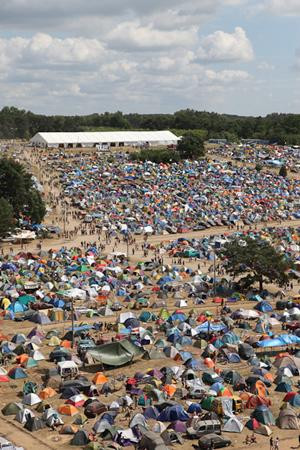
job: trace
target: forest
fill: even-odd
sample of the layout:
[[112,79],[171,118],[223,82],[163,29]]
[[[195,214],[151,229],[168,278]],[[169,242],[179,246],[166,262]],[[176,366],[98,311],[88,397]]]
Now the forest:
[[133,130],[157,130],[168,129],[180,135],[189,130],[194,130],[202,139],[219,138],[225,138],[232,142],[242,139],[253,138],[267,139],[280,144],[300,145],[300,114],[283,114],[275,113],[262,117],[258,117],[231,115],[189,109],[177,111],[173,114],[139,114],[135,113],[125,114],[119,111],[111,113],[107,112],[79,116],[51,115],[43,115],[11,107],[4,107],[0,112],[0,139],[30,139],[36,132],[85,131]]

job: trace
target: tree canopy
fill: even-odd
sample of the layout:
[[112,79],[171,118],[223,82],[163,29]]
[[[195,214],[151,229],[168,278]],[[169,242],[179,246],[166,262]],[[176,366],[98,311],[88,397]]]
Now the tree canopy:
[[15,222],[13,214],[13,209],[11,205],[7,200],[2,197],[0,199],[0,212],[1,210],[0,219],[0,236],[2,236],[7,232],[13,229],[15,225]]
[[[11,211],[15,219],[24,218],[34,222],[40,223],[44,218],[46,211],[45,205],[39,192],[35,187],[31,176],[22,165],[11,159],[2,158],[0,161],[0,195],[5,208],[7,220],[3,222],[8,224]],[[4,232],[9,230],[11,226],[6,228]]]
[[204,143],[202,138],[192,132],[187,132],[178,143],[177,150],[179,154],[182,159],[196,159],[204,156],[205,152],[204,147]]
[[260,238],[253,238],[249,237],[238,237],[226,243],[220,254],[221,258],[224,262],[226,272],[234,277],[241,277],[240,284],[249,287],[258,281],[260,290],[263,290],[263,283],[274,283],[283,286],[288,282],[289,278],[287,272],[293,265],[292,261],[286,259],[285,255],[279,252],[268,242]]
[[4,107],[0,112],[0,120],[1,124],[0,137],[5,139],[18,138],[28,139],[40,131],[48,132],[55,131],[85,131],[117,129],[140,130],[157,130],[170,129],[180,135],[189,130],[195,131],[205,139],[212,138],[224,138],[233,141],[243,138],[256,138],[265,139],[282,144],[300,144],[300,114],[270,114],[264,117],[240,116],[188,109],[178,111],[173,114],[139,114],[135,113],[125,114],[119,111],[113,112],[96,113],[83,116],[64,116],[60,115],[48,116],[34,113],[12,107]]

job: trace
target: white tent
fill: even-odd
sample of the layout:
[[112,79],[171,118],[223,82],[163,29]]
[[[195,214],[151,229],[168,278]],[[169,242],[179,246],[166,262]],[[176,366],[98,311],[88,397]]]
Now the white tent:
[[223,428],[223,431],[226,432],[237,433],[241,433],[244,427],[242,423],[234,416],[230,418],[229,419],[225,424]]
[[26,408],[23,409],[18,411],[18,412],[15,417],[15,420],[20,423],[23,424],[25,424],[26,423],[29,416],[32,417],[34,417],[35,416],[33,412]]
[[28,394],[24,395],[23,400],[23,404],[29,405],[32,406],[42,402],[40,401],[42,401],[38,395],[33,393]]
[[163,130],[161,131],[121,131],[99,132],[39,132],[31,138],[30,143],[37,146],[47,147],[90,147],[99,146],[100,148],[104,148],[104,146],[118,146],[122,147],[127,146],[147,145],[151,146],[160,145],[176,145],[180,139],[178,136],[167,130]]

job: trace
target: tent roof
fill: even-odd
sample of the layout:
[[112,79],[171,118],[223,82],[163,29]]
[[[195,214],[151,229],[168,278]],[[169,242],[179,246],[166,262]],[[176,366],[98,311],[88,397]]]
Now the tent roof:
[[31,140],[32,143],[39,142],[43,142],[48,144],[79,143],[94,143],[125,142],[146,142],[169,141],[178,141],[179,139],[176,135],[169,131],[115,131],[111,132],[38,132]]

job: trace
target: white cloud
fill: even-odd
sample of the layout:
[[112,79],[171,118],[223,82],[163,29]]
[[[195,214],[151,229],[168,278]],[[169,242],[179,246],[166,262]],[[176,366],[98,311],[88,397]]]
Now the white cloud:
[[264,6],[264,10],[265,9],[274,14],[278,15],[295,16],[300,15],[300,1],[298,0],[265,0]]
[[257,65],[257,67],[259,70],[267,71],[271,71],[275,70],[275,66],[274,65],[269,63],[265,61],[261,62]]
[[164,49],[176,46],[183,46],[181,47],[191,46],[196,43],[196,29],[194,28],[187,31],[165,31],[154,29],[151,25],[143,26],[137,22],[124,22],[120,24],[107,35],[106,39],[110,46],[120,49],[129,50],[147,50]]
[[197,54],[199,59],[209,62],[227,62],[246,61],[250,61],[254,58],[254,54],[251,42],[246,35],[246,32],[240,27],[236,27],[233,33],[227,33],[220,30],[215,32],[203,39]]
[[298,48],[297,50],[296,48],[295,56],[294,69],[299,70],[300,70],[300,48]]
[[218,72],[213,70],[207,70],[206,69],[205,74],[208,80],[212,82],[217,82],[222,84],[226,84],[236,82],[248,80],[251,78],[248,72],[240,70],[223,70]]
[[70,38],[62,39],[54,38],[47,34],[38,33],[29,39],[22,38],[0,39],[0,64],[8,66],[17,62],[21,64],[29,64],[38,63],[39,65],[46,66],[50,64],[70,64],[93,63],[101,58],[105,52],[103,45],[97,39],[75,38]]

